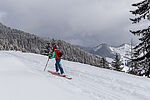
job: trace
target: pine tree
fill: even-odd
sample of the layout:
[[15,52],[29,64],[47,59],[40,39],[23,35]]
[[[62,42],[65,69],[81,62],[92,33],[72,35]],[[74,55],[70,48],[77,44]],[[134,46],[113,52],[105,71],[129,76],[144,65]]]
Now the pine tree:
[[138,62],[133,60],[133,58],[135,58],[137,57],[134,57],[134,54],[132,57],[132,59],[129,60],[127,64],[127,65],[129,68],[127,72],[128,73],[141,76],[142,70],[142,68]]
[[114,61],[112,61],[111,66],[112,66],[114,70],[120,71],[124,68],[122,67],[121,66],[122,62],[121,61],[119,56],[120,55],[116,53]]
[[104,58],[102,58],[100,63],[101,63],[103,68],[105,68],[109,69],[109,64],[106,59],[107,58],[102,57]]
[[[140,69],[141,67],[143,71],[144,70],[143,76],[144,75],[149,77],[150,73],[150,26],[147,27],[149,28],[144,29],[140,29],[136,31],[131,31],[130,29],[130,31],[132,34],[140,36],[140,39],[139,40],[141,41],[138,45],[134,47],[135,52],[134,53],[135,58],[131,60],[133,61],[131,62],[138,62],[136,63],[140,64]],[[134,4],[131,5],[137,7],[137,9],[133,11],[129,11],[134,15],[139,17],[137,17],[132,19],[129,20],[131,20],[133,24],[138,23],[142,20],[144,19],[148,21],[149,19],[150,21],[150,0],[144,0],[144,1]],[[135,67],[138,68],[138,66]]]
[[134,55],[135,50],[133,48],[133,42],[131,39],[131,44],[130,57],[128,60],[127,65],[129,68],[127,72],[128,73],[136,75],[140,75],[141,71],[140,70],[140,66],[138,62],[136,61],[131,60],[137,57],[135,56],[137,55]]

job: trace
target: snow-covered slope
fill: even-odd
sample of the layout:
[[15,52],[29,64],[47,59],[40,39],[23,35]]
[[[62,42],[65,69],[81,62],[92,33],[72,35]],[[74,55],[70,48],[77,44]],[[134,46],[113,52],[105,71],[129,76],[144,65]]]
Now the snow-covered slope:
[[[93,66],[72,62],[62,60],[62,65],[66,73],[66,74],[70,75],[73,79],[72,80],[68,80],[62,77],[52,75],[46,71],[45,72],[43,71],[47,58],[46,56],[38,55],[37,54],[25,53],[10,51],[0,51],[0,100],[149,100],[150,98],[150,79],[145,78],[131,75],[123,73],[105,69],[99,68]],[[49,61],[49,62],[47,70],[49,69],[54,71],[55,70],[54,65],[55,60],[53,59]]]

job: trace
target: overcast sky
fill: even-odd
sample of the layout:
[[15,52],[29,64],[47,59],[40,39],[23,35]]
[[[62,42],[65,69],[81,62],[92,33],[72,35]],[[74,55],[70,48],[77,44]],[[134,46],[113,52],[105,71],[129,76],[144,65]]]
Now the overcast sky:
[[131,7],[131,4],[142,0],[0,0],[0,22],[1,22],[5,25],[32,33],[47,37],[64,40],[73,44],[85,46],[93,46],[97,45],[101,43],[107,43],[111,45],[119,45],[123,43],[127,43],[133,38],[129,30],[133,26],[128,18],[132,16],[131,15],[129,11],[134,9],[136,8]]

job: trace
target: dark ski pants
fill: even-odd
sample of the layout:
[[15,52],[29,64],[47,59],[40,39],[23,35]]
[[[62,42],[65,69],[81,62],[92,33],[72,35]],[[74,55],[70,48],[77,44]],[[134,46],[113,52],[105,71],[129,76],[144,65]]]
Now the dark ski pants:
[[62,75],[64,72],[60,64],[61,59],[56,59],[56,63],[55,64],[57,73],[59,70],[59,68]]

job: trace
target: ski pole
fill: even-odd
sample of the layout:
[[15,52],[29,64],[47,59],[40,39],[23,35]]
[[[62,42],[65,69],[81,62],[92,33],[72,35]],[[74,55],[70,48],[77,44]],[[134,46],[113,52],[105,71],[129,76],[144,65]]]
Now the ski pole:
[[45,71],[48,64],[49,58],[49,56],[45,67],[44,70]]
[[48,59],[46,64],[44,70],[45,71],[48,64],[50,51],[50,43],[47,43],[46,49],[48,50]]

